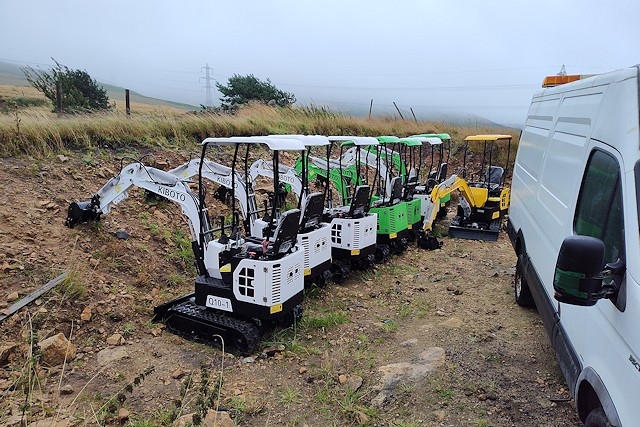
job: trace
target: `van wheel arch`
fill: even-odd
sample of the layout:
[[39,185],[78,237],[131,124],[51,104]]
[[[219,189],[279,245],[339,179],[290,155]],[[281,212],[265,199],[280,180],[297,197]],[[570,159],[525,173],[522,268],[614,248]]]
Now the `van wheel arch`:
[[528,284],[524,276],[524,264],[526,257],[526,247],[524,243],[524,237],[519,229],[515,244],[515,250],[517,257],[516,270],[514,276],[514,293],[515,301],[519,306],[529,308],[535,307],[535,302]]
[[[605,415],[610,425],[617,426],[621,425],[617,411],[611,398],[603,382],[595,370],[590,367],[585,367],[582,371],[577,381],[576,402],[576,408],[581,421],[585,423],[590,415],[593,420],[602,420],[601,416],[595,413],[600,408]],[[602,427],[607,426],[607,424],[600,424]],[[592,425],[598,426],[597,423]]]

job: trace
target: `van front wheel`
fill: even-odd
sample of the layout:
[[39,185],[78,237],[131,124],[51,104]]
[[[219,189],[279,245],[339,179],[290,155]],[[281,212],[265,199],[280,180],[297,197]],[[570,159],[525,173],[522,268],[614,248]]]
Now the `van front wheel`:
[[613,425],[609,421],[602,407],[597,408],[592,410],[588,415],[585,421],[584,427],[610,427]]
[[528,284],[525,279],[523,274],[524,256],[523,254],[519,254],[517,259],[516,270],[514,278],[514,287],[515,299],[516,303],[522,307],[534,307],[535,303],[531,294]]

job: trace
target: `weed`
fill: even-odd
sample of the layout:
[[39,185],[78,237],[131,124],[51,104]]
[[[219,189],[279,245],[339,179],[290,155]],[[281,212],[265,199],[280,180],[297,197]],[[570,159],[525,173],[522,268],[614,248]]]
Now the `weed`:
[[301,323],[301,327],[308,329],[326,329],[337,326],[341,324],[347,323],[351,320],[346,314],[339,312],[331,312],[323,315],[313,316],[309,316],[303,317]]
[[455,395],[455,391],[448,389],[437,389],[436,391],[439,397],[443,399],[450,399],[454,397]]
[[288,387],[286,387],[278,390],[278,402],[283,405],[287,408],[292,405],[297,403],[300,399],[300,395],[298,390]]
[[476,423],[476,427],[487,427],[490,425],[488,420],[484,419],[479,419]]
[[[194,265],[195,261],[195,257],[193,251],[190,238],[185,235],[185,233],[180,230],[176,230],[173,234],[173,240],[176,246],[175,250],[170,253],[169,257],[173,259],[181,262],[185,267],[189,267]],[[165,235],[165,240],[171,241],[166,238],[166,232]]]
[[147,226],[151,235],[158,235],[159,231],[159,229],[158,225],[150,223]]
[[168,275],[166,280],[166,284],[171,287],[176,287],[184,285],[190,281],[190,278],[186,278],[185,276],[175,273],[173,273]]
[[125,337],[128,337],[132,335],[135,331],[136,327],[135,326],[132,322],[129,322],[125,324],[122,331],[122,335]]
[[56,288],[56,289],[59,294],[63,299],[80,300],[86,298],[88,292],[85,283],[80,280],[79,274],[75,271],[70,271],[67,275],[63,280]]
[[387,320],[383,322],[382,330],[388,333],[397,331],[399,327],[398,322],[388,319]]
[[99,423],[105,423],[113,419],[117,413],[119,408],[123,405],[127,398],[127,393],[132,394],[134,387],[139,386],[145,378],[148,375],[154,371],[154,367],[150,366],[143,371],[130,382],[128,383],[116,393],[111,396],[96,412],[96,417]]

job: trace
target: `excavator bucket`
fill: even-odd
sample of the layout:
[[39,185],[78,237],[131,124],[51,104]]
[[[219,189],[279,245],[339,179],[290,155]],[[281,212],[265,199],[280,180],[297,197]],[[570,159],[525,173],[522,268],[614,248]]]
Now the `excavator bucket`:
[[417,231],[417,245],[422,249],[433,250],[442,248],[442,242],[438,241],[437,238],[428,234],[422,230]]
[[99,221],[100,213],[95,208],[100,205],[96,194],[91,201],[77,202],[73,202],[69,205],[67,217],[65,221],[65,225],[70,228],[73,228],[76,224],[91,221]]

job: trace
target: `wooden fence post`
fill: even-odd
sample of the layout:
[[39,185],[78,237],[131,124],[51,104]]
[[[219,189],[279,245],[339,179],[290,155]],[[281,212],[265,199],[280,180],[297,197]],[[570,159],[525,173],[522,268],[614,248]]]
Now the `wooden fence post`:
[[131,112],[130,107],[130,93],[129,89],[125,89],[125,95],[126,111],[126,115],[130,115]]

